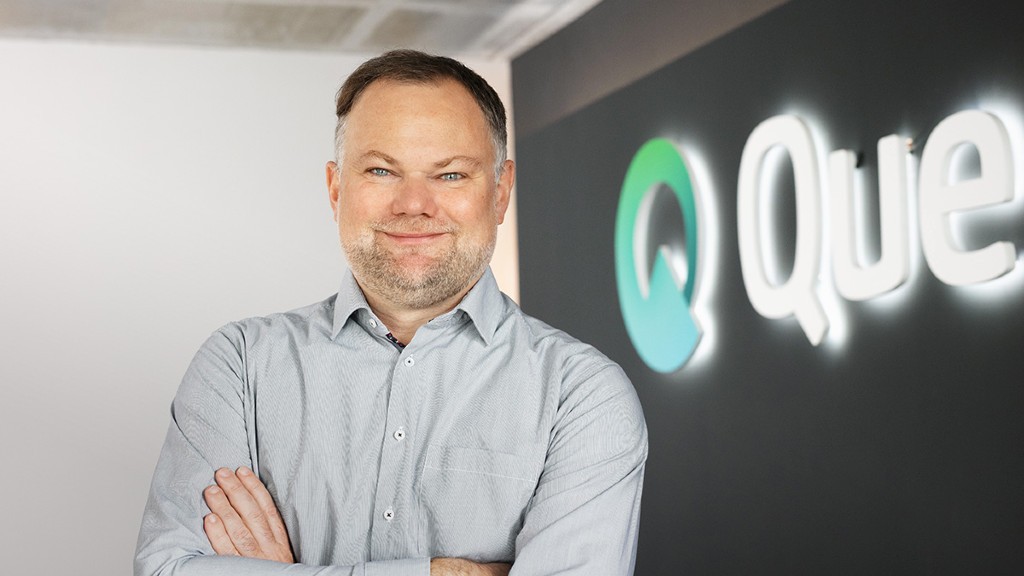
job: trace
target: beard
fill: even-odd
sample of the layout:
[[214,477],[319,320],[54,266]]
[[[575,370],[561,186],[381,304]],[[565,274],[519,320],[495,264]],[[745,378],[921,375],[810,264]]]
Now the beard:
[[[450,224],[415,224],[406,219],[373,223],[356,238],[342,241],[344,251],[352,271],[362,288],[394,304],[413,309],[427,309],[450,299],[466,289],[482,275],[490,260],[495,247],[496,233],[492,233],[488,240],[480,244],[466,244],[457,227]],[[452,242],[431,255],[418,247],[399,248],[394,251],[385,248],[378,240],[378,233],[399,231],[420,233],[446,233],[452,235]],[[404,258],[428,259],[427,265],[402,264]]]

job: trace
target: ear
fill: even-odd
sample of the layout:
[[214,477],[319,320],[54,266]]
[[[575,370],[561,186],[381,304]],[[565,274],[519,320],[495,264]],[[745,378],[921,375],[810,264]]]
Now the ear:
[[326,163],[326,181],[329,193],[329,198],[333,214],[334,221],[337,222],[339,218],[339,205],[340,183],[340,168],[333,160]]
[[511,160],[505,160],[501,174],[498,179],[496,186],[496,202],[497,224],[503,223],[510,201],[511,194],[515,181],[515,163]]

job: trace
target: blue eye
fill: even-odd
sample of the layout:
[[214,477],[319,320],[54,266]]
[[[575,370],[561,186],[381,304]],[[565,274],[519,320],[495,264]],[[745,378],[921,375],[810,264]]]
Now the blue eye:
[[390,174],[388,170],[381,168],[369,168],[368,172],[376,176],[386,176]]
[[445,173],[440,176],[441,179],[447,181],[455,181],[463,179],[463,175],[459,173]]

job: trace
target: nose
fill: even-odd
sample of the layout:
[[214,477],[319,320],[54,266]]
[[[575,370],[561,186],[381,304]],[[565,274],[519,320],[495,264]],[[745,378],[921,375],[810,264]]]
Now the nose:
[[403,215],[416,216],[420,215],[433,216],[436,209],[436,203],[434,194],[426,178],[418,176],[407,176],[396,189],[392,203],[392,212],[396,215]]

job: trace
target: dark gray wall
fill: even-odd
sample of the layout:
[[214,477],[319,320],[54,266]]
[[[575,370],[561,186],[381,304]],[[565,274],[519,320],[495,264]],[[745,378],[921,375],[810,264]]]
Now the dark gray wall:
[[789,0],[651,0],[609,1],[605,0],[570,25],[567,30],[548,39],[542,46],[521,55],[514,64],[516,80],[524,85],[544,88],[514,96],[517,133],[524,135],[559,119],[638,79],[685,54]]
[[[645,409],[651,442],[642,514],[637,574],[922,574],[1019,573],[1024,566],[1024,385],[1024,286],[1019,253],[1024,244],[1024,213],[1019,202],[990,211],[996,216],[974,227],[973,248],[1003,238],[1018,247],[1018,268],[995,289],[946,286],[919,264],[906,284],[880,302],[843,302],[849,333],[842,346],[812,347],[794,319],[766,320],[751,308],[740,274],[735,213],[737,176],[742,148],[756,124],[774,115],[793,112],[823,127],[821,148],[862,150],[865,170],[873,179],[877,139],[897,131],[922,143],[940,120],[957,111],[1001,103],[1020,119],[1024,104],[1024,5],[1006,2],[794,0],[617,90],[595,97],[573,76],[556,70],[602,70],[600,53],[647,66],[642,33],[601,14],[621,14],[642,3],[647,19],[683,18],[675,3],[606,0],[581,21],[513,62],[517,139],[522,298],[523,309],[591,343],[620,363],[632,378]],[[711,303],[717,345],[709,361],[669,374],[654,373],[640,361],[625,332],[616,293],[613,242],[616,210],[625,169],[641,144],[659,136],[701,149],[718,206],[719,278]],[[543,111],[551,93],[570,94],[585,104],[563,115]],[[781,220],[793,237],[792,198],[782,194]],[[606,39],[601,50],[582,50],[596,35]]]

